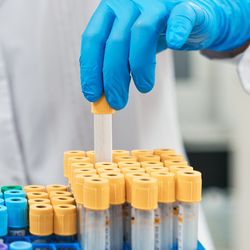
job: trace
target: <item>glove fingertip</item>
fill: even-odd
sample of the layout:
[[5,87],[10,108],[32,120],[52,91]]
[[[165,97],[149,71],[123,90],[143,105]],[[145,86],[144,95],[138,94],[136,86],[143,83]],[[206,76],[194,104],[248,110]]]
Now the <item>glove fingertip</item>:
[[128,94],[119,95],[115,90],[105,90],[105,94],[107,101],[112,108],[118,111],[119,110],[123,109],[127,104],[128,102]]

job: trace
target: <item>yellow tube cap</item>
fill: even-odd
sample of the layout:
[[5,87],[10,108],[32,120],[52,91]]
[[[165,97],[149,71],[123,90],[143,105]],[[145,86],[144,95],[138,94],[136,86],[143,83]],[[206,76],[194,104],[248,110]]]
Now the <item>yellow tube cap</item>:
[[112,114],[116,111],[115,110],[111,108],[107,101],[105,96],[104,95],[96,102],[91,104],[91,112],[94,114]]
[[109,181],[105,178],[97,177],[93,177],[91,178],[86,178],[84,184],[84,207],[89,209],[96,210],[105,210],[109,208]]
[[83,205],[84,203],[84,184],[85,178],[99,177],[98,176],[96,173],[82,173],[84,174],[79,174],[75,176],[74,191],[74,195],[77,203]]
[[86,153],[87,157],[91,158],[90,159],[90,162],[94,164],[95,164],[95,153],[92,149],[91,151],[87,151]]
[[158,190],[157,181],[155,178],[151,177],[147,177],[143,176],[145,177],[137,177],[133,179],[132,186],[132,206],[137,209],[146,210],[152,210],[157,208],[158,200]]
[[202,182],[201,173],[197,171],[183,171],[177,173],[177,188],[176,199],[179,201],[192,203],[193,202],[198,202],[201,200]]
[[46,192],[46,190],[45,186],[41,185],[27,185],[23,187],[23,188],[26,193],[31,192]]
[[57,235],[64,236],[68,236],[75,235],[77,232],[77,215],[76,206],[67,204],[62,204],[64,205],[57,205],[53,207],[54,209],[54,234]]
[[184,161],[184,157],[182,155],[172,154],[173,155],[169,154],[163,153],[165,154],[161,154],[161,161],[164,162],[166,160],[173,160]]
[[36,199],[32,199],[28,200],[28,202],[30,206],[34,204],[51,204],[50,200],[46,198],[34,198]]
[[169,170],[167,168],[158,166],[151,166],[153,167],[149,167],[145,168],[145,171],[150,174],[153,172],[160,172],[158,171],[165,172],[169,172]]
[[156,155],[148,154],[150,155],[140,155],[138,156],[138,160],[139,162],[148,161],[153,161],[160,162],[160,156]]
[[126,150],[112,150],[112,161],[117,163],[117,157],[125,156],[129,156],[130,152]]
[[53,209],[51,205],[47,204],[34,204],[30,206],[29,213],[29,230],[31,234],[39,236],[47,236],[53,234]]
[[96,170],[97,169],[100,168],[109,167],[116,168],[119,166],[115,163],[111,162],[97,162],[95,165]]
[[126,197],[126,201],[129,203],[131,203],[132,197],[132,183],[134,178],[137,177],[149,177],[149,174],[137,172],[130,172],[125,175],[125,181]]
[[73,194],[71,192],[65,191],[52,191],[51,193],[50,191],[49,197],[52,198],[57,196],[72,197],[73,197]]
[[176,166],[188,166],[188,162],[187,161],[179,160],[167,160],[165,161],[164,162],[164,166],[168,168],[171,166],[175,165]]
[[162,167],[163,169],[164,165],[162,162],[147,161],[144,161],[142,162],[141,163],[142,168],[153,167]]
[[98,168],[97,170],[98,174],[101,174],[107,172],[111,172],[120,173],[121,172],[119,168],[108,167],[104,167],[102,168]]
[[145,170],[143,168],[139,167],[125,167],[121,169],[121,172],[124,174],[131,172],[136,172],[145,173]]
[[78,163],[90,163],[90,158],[88,157],[71,157],[73,158],[69,158],[68,161],[68,173],[69,171],[68,179],[70,184],[71,184],[73,176],[73,164]]
[[132,161],[123,161],[125,162],[120,162],[118,163],[118,167],[121,169],[125,168],[132,167],[140,168],[141,166],[142,165],[138,162],[134,161],[130,162]]
[[45,199],[49,198],[49,196],[47,192],[31,192],[27,193],[27,195],[28,199],[32,199],[43,198],[47,198]]
[[180,171],[192,171],[193,169],[193,167],[189,166],[169,166],[169,171],[175,174],[176,174]]
[[94,169],[83,168],[79,168],[79,169],[74,170],[73,177],[71,185],[73,192],[74,192],[76,177],[77,175],[82,174],[97,174],[97,173],[96,169],[92,168]]
[[155,155],[157,155],[161,156],[163,154],[175,155],[176,153],[176,151],[172,149],[166,148],[158,148],[160,149],[155,149],[154,152]]
[[58,205],[65,204],[69,204],[74,205],[75,203],[75,199],[73,197],[61,196],[56,196],[51,198],[51,202],[53,206]]
[[134,156],[138,157],[142,155],[153,155],[153,150],[149,150],[143,149],[140,150],[136,149],[138,150],[133,150],[131,151],[131,155]]
[[114,162],[118,163],[119,166],[119,163],[124,162],[137,162],[137,157],[136,156],[132,156],[129,155],[125,156],[120,156],[116,157],[116,161]]
[[72,157],[81,157],[85,156],[85,152],[84,151],[76,150],[70,150],[72,151],[68,151],[64,152],[64,175],[67,179],[68,177],[68,159]]
[[158,202],[163,203],[170,203],[175,202],[175,176],[173,173],[165,172],[153,172],[152,171],[151,176],[157,179],[158,183]]
[[46,188],[48,193],[52,192],[53,191],[67,191],[67,186],[59,184],[50,184],[52,185],[47,185]]
[[110,204],[113,205],[119,205],[124,203],[125,201],[125,182],[124,175],[120,173],[112,173],[108,172],[110,173],[104,173],[100,176],[109,180],[110,198]]

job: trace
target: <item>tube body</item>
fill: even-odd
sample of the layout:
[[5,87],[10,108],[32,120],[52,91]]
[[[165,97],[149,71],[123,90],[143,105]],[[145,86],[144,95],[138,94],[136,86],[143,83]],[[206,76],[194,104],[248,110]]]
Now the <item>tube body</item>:
[[123,212],[122,205],[112,205],[109,210],[110,216],[110,249],[118,250],[122,250],[123,248]]
[[177,248],[178,242],[178,221],[179,207],[178,202],[174,202],[172,210],[173,214],[173,243],[174,249]]
[[133,241],[132,242],[132,250],[154,250],[155,239],[154,228],[154,220],[155,222],[154,210],[146,210],[134,209],[135,218],[134,223],[134,236],[135,240]]
[[95,210],[86,209],[85,212],[85,220],[84,241],[84,245],[83,249],[86,250],[101,250],[110,249],[109,234],[109,214],[108,210],[99,211]]
[[84,245],[84,238],[85,228],[84,230],[85,222],[85,209],[83,205],[81,204],[77,204],[78,221],[78,241],[83,249]]
[[198,219],[199,207],[199,203],[195,203],[179,202],[179,206],[178,227],[178,250],[194,250],[197,248],[198,234]]
[[126,202],[123,206],[124,226],[123,224],[124,230],[124,241],[126,246],[130,249],[131,249],[132,238],[131,235],[132,234],[131,231],[132,220],[131,211],[132,208],[130,203]]

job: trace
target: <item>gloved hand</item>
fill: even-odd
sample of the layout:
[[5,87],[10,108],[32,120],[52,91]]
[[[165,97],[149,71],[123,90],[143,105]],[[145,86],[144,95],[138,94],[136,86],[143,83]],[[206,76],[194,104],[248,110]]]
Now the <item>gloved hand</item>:
[[244,44],[250,38],[250,0],[102,0],[92,17],[82,37],[80,64],[82,90],[85,97],[91,102],[97,101],[104,91],[108,102],[115,109],[120,110],[127,104],[130,79],[131,74],[138,90],[143,93],[149,92],[154,86],[156,58],[156,53],[167,48],[179,50],[200,50],[205,49],[221,51],[231,50]]

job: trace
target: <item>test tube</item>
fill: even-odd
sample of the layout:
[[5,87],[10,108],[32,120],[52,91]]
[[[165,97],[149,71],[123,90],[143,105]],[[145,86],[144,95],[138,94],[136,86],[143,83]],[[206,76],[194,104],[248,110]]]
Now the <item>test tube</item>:
[[93,173],[89,173],[87,174],[78,174],[75,176],[74,191],[74,196],[77,204],[78,220],[78,243],[79,241],[81,246],[83,249],[84,243],[84,234],[85,228],[84,230],[85,224],[85,209],[83,205],[84,203],[84,182],[86,178],[94,177],[98,177],[98,175]]
[[72,151],[68,151],[64,152],[64,176],[67,178],[69,178],[69,163],[68,159],[74,157],[83,157],[85,156],[85,152],[84,151],[76,150],[70,150]]
[[185,160],[183,156],[182,155],[172,154],[164,153],[163,155],[162,153],[160,157],[162,162],[166,161],[167,160],[174,160],[183,161]]
[[32,247],[32,243],[25,241],[14,241],[16,242],[12,242],[9,246],[9,250],[30,250],[34,249]]
[[5,206],[1,205],[0,206],[0,239],[8,234],[8,215],[7,208]]
[[178,172],[176,177],[177,183],[177,189],[176,198],[179,202],[178,228],[178,249],[181,250],[183,249],[188,250],[194,250],[197,248],[198,234],[198,218],[199,204],[201,200],[201,194],[202,186],[201,173],[197,171],[184,171],[182,172]]
[[46,190],[45,186],[41,185],[25,185],[27,186],[23,186],[25,187],[23,188],[26,193],[31,192],[46,192]]
[[27,195],[28,199],[32,199],[43,198],[47,198],[45,199],[49,198],[49,196],[47,192],[31,192],[27,193]]
[[150,174],[150,173],[155,172],[161,171],[162,172],[168,172],[168,169],[163,167],[151,166],[153,167],[147,167],[145,170],[146,172]]
[[121,172],[124,174],[131,172],[138,172],[145,173],[145,170],[143,168],[139,167],[126,167],[125,169],[125,167],[121,169]]
[[176,174],[180,171],[193,170],[193,167],[189,166],[186,166],[182,165],[184,166],[180,166],[176,165],[178,166],[169,166],[169,171],[175,174]]
[[129,156],[130,152],[126,150],[112,150],[112,161],[117,163],[117,158],[123,156]]
[[54,234],[57,235],[67,237],[76,235],[77,231],[77,213],[76,206],[68,204],[60,204],[62,205],[57,205],[53,206],[54,210]]
[[112,172],[119,173],[122,171],[118,168],[108,167],[104,167],[102,168],[98,168],[97,170],[98,174],[101,174],[107,172]]
[[138,160],[139,162],[148,161],[153,161],[160,162],[160,156],[156,155],[148,154],[150,155],[140,155],[138,156]]
[[154,211],[157,207],[158,196],[158,192],[157,179],[150,177],[137,177],[133,179],[132,186],[132,206],[134,209],[134,236],[132,242],[132,250],[155,250],[155,218]]
[[158,155],[161,156],[163,154],[175,155],[176,153],[176,151],[172,149],[168,148],[159,148],[154,150],[154,155]]
[[25,198],[26,197],[26,193],[24,191],[20,190],[9,190],[4,193],[4,198],[6,199],[12,197],[21,197]]
[[117,168],[119,166],[115,163],[111,162],[97,162],[96,164],[95,162],[95,167],[96,169],[100,168],[107,167]]
[[134,178],[137,177],[149,177],[149,174],[137,172],[130,172],[125,175],[125,182],[126,198],[126,202],[123,206],[124,220],[124,238],[125,244],[130,250],[132,246],[132,231],[134,231],[134,212],[131,206],[132,196],[132,183]]
[[8,224],[9,234],[12,236],[25,236],[27,225],[28,227],[27,216],[27,202],[26,198],[18,197],[13,197],[11,198],[7,198],[5,201],[6,206],[8,211]]
[[119,163],[124,162],[137,162],[137,157],[128,155],[126,156],[122,156],[116,157],[116,161],[114,162],[118,163],[119,166]]
[[52,198],[58,196],[69,197],[73,197],[73,194],[71,192],[65,191],[52,191],[51,193],[50,191],[49,197]]
[[141,166],[142,168],[153,167],[162,167],[163,169],[164,165],[162,162],[147,161],[143,161],[141,162]]
[[29,206],[33,205],[34,204],[51,204],[50,199],[42,198],[38,198],[36,199],[32,199],[28,200]]
[[95,157],[96,159],[95,154],[96,153],[92,150],[88,151],[86,151],[86,156],[90,158],[90,162],[94,164],[95,164],[96,160]]
[[83,249],[86,250],[101,250],[110,249],[109,221],[109,182],[107,179],[99,177],[94,177],[90,178],[86,178],[84,184],[84,197],[85,219],[84,246]]
[[109,210],[110,216],[110,249],[121,250],[123,249],[123,209],[122,205],[124,204],[125,200],[125,182],[124,175],[120,173],[112,173],[108,172],[110,173],[105,173],[101,174],[101,177],[106,178],[109,180],[110,199],[110,206]]
[[142,165],[138,162],[134,161],[123,161],[125,162],[120,162],[118,163],[118,167],[121,169],[125,168],[132,167],[140,168],[141,166]]
[[51,202],[53,206],[58,205],[64,204],[68,204],[75,205],[75,199],[73,197],[61,196],[56,196],[52,198],[51,197]]
[[29,211],[29,230],[31,234],[38,236],[48,236],[52,234],[53,234],[53,209],[51,205],[47,204],[37,204],[37,203],[31,205]]
[[48,193],[48,194],[53,191],[67,191],[68,189],[68,187],[64,185],[58,184],[50,184],[52,185],[48,185],[47,184],[46,189]]
[[5,204],[4,199],[0,198],[0,205],[4,205]]
[[175,201],[175,176],[173,173],[161,172],[151,172],[151,176],[157,179],[158,183],[158,208],[155,213],[155,221],[156,225],[155,230],[155,249],[168,250],[173,249],[173,205]]
[[136,156],[137,158],[142,155],[153,155],[153,150],[141,149],[135,149],[137,150],[132,150],[131,153],[132,156]]
[[12,189],[18,190],[22,190],[22,186],[18,186],[11,185],[7,186],[2,186],[1,189],[2,194],[3,193],[8,190],[14,190]]
[[164,166],[168,168],[171,166],[188,166],[188,162],[183,160],[168,160],[164,161]]

